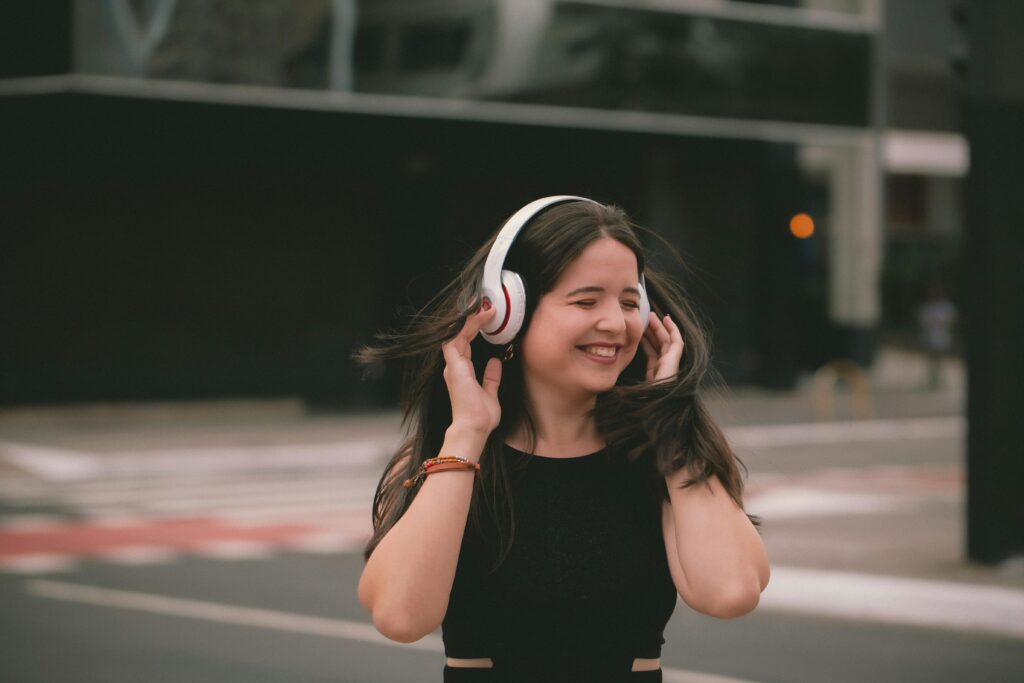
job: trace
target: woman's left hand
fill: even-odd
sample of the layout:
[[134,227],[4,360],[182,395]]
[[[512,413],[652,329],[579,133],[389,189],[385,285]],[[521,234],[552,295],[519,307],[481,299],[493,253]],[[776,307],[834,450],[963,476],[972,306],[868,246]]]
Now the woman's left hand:
[[673,320],[667,315],[660,319],[655,313],[650,312],[650,321],[641,340],[641,345],[647,357],[646,381],[657,381],[671,378],[678,373],[681,358],[684,348],[684,343],[680,330]]

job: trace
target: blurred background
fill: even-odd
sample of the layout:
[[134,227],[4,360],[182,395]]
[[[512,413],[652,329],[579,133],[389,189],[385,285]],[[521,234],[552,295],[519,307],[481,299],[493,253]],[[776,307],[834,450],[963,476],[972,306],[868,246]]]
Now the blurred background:
[[0,677],[14,681],[244,680],[439,681],[443,657],[437,636],[403,647],[377,636],[354,596],[374,485],[402,433],[397,412],[400,367],[358,368],[350,353],[427,301],[512,211],[540,195],[572,193],[615,203],[680,250],[684,271],[665,253],[652,256],[682,282],[712,331],[716,367],[730,389],[716,394],[712,406],[748,468],[748,510],[762,515],[774,578],[756,613],[731,623],[702,618],[680,604],[665,636],[665,681],[1006,681],[1024,678],[1024,452],[1017,379],[1024,376],[1024,312],[1015,295],[1024,285],[1024,149],[1024,5],[1010,0],[303,0],[79,0],[9,4],[0,9],[0,170],[0,590],[6,607]]

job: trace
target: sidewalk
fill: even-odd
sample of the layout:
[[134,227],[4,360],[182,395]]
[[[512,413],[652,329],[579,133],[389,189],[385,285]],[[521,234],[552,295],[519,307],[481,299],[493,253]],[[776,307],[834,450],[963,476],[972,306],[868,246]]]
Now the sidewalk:
[[[339,414],[309,414],[301,400],[289,398],[269,399],[207,400],[129,404],[95,404],[60,406],[0,407],[0,439],[43,438],[56,444],[83,440],[98,450],[111,447],[109,442],[124,444],[134,435],[152,445],[197,442],[233,443],[267,437],[265,433],[285,429],[291,437],[309,441],[331,436],[344,439],[390,437],[398,431],[399,419],[397,412],[354,412]],[[962,361],[950,357],[943,364],[944,388],[935,392],[923,391],[926,369],[923,355],[896,349],[883,349],[869,374],[872,407],[875,417],[890,418],[963,415],[965,379]],[[810,377],[802,377],[792,391],[773,391],[745,388],[709,392],[709,404],[718,421],[725,426],[820,422]],[[849,393],[840,387],[836,392],[834,420],[854,419]]]
[[[963,415],[965,411],[966,379],[964,366],[960,358],[945,358],[941,366],[942,388],[933,392],[925,390],[927,379],[927,363],[923,354],[895,348],[882,348],[867,376],[870,387],[870,406],[873,418],[886,419]],[[811,375],[798,378],[797,387],[790,391],[769,391],[752,388],[740,388],[713,395],[712,410],[723,425],[752,425],[786,423],[811,423],[822,421],[821,406],[816,404],[821,398]],[[835,388],[832,401],[835,407],[828,420],[850,420],[856,418],[854,403],[848,390],[842,386]]]

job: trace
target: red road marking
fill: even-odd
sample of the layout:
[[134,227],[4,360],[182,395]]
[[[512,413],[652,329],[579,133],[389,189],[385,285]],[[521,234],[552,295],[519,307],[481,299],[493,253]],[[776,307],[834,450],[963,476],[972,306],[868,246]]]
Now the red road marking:
[[58,554],[90,555],[132,546],[158,546],[187,551],[199,549],[208,543],[219,541],[248,541],[272,544],[284,543],[305,536],[317,528],[313,525],[300,523],[235,526],[214,518],[189,518],[168,520],[147,520],[133,525],[113,527],[84,523],[72,523],[44,530],[0,531],[0,560],[25,555]]

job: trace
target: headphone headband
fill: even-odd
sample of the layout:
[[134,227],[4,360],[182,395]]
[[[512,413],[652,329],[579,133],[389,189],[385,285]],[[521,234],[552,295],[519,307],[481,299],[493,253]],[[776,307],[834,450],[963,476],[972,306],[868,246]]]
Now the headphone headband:
[[501,271],[509,250],[519,233],[536,214],[553,205],[569,201],[585,201],[596,203],[586,198],[568,195],[559,195],[541,198],[533,201],[516,211],[504,224],[494,241],[485,263],[482,284],[483,296],[491,301],[493,305],[497,300],[505,298],[501,295]]
[[[554,205],[572,201],[582,201],[600,204],[589,198],[571,195],[555,195],[534,200],[517,211],[505,222],[495,239],[485,262],[480,294],[497,309],[489,329],[481,329],[482,336],[492,344],[504,344],[512,341],[520,329],[525,316],[526,301],[525,284],[517,273],[503,269],[504,261],[517,236],[535,215]],[[643,324],[646,329],[649,308],[643,273],[640,277],[641,303],[641,315]]]

